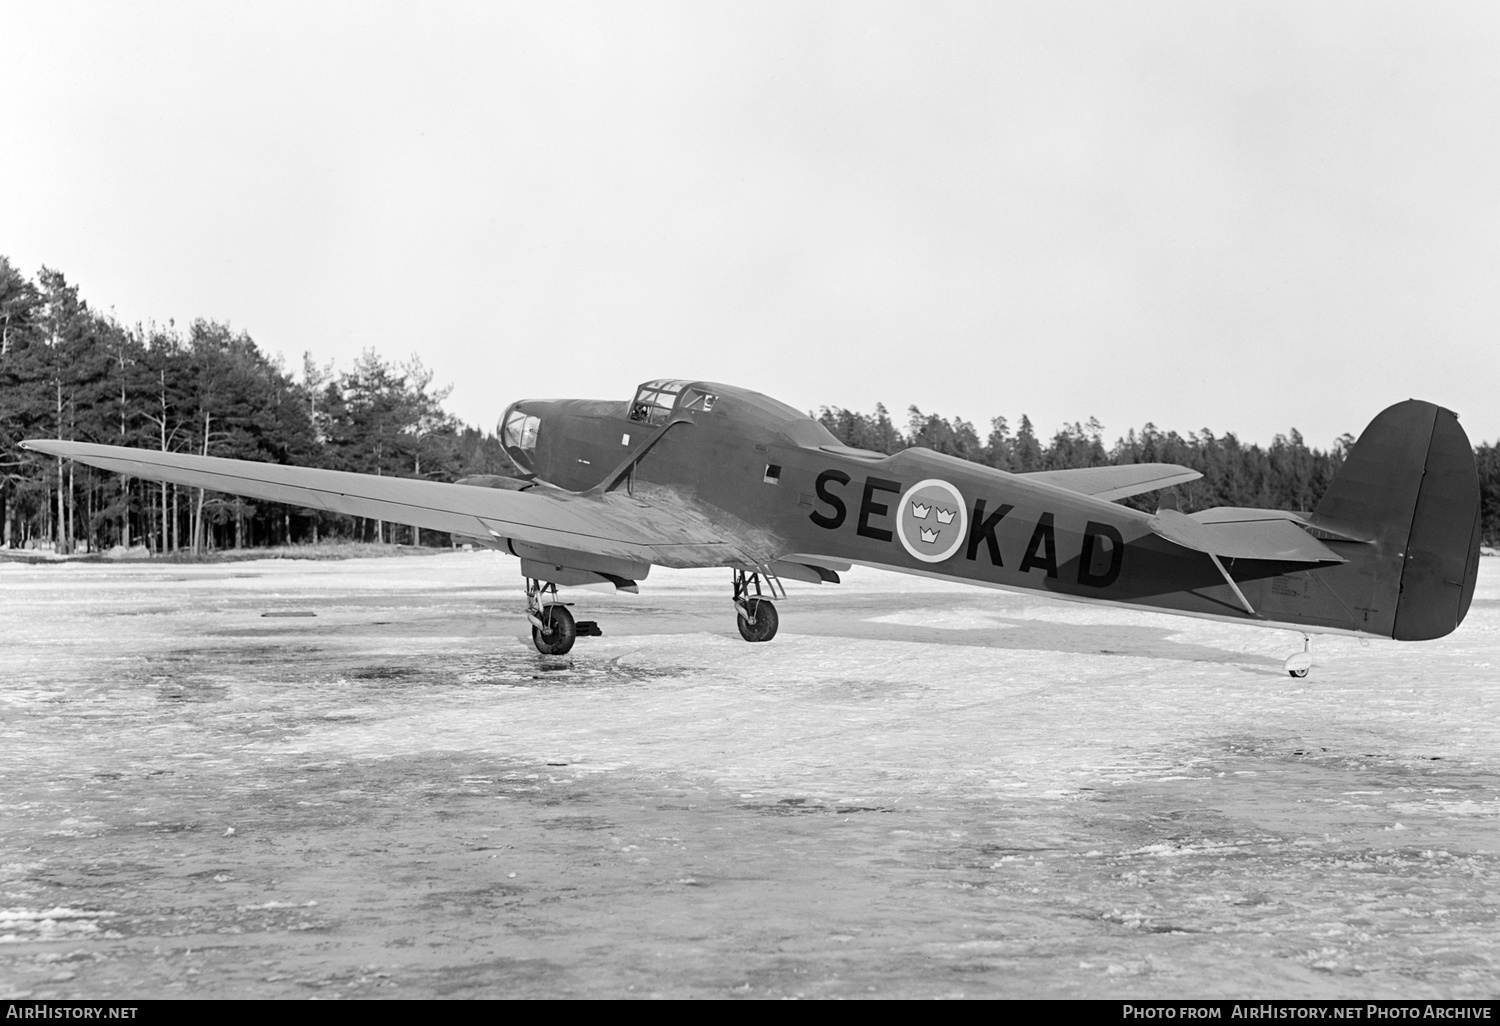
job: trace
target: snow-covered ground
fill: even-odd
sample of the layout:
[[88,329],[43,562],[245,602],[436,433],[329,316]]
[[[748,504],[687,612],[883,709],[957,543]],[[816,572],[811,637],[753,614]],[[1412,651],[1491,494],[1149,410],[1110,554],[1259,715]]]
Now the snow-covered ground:
[[774,642],[748,646],[735,632],[726,571],[653,571],[638,597],[574,590],[575,614],[604,627],[566,658],[540,658],[523,635],[517,562],[486,552],[337,562],[269,561],[211,565],[0,565],[0,995],[508,995],[1495,996],[1500,941],[1500,561],[1485,559],[1470,618],[1451,638],[1420,644],[1317,638],[1313,675],[1294,681],[1280,671],[1297,635],[1143,612],[1088,607],[858,569],[840,587],[791,585]]

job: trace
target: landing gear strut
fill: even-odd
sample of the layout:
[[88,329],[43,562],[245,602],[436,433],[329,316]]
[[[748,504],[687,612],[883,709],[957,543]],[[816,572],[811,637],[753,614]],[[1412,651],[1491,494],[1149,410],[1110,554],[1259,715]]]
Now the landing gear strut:
[[[779,624],[779,618],[773,603],[762,595],[762,576],[768,590],[775,595],[780,583],[772,574],[733,569],[733,602],[736,608],[738,629],[742,637],[748,642],[762,642],[771,640],[776,634]],[[781,595],[786,596],[783,588]]]
[[1312,655],[1310,649],[1310,635],[1303,634],[1304,645],[1303,650],[1288,657],[1284,663],[1284,669],[1292,678],[1306,678],[1313,664]]
[[527,618],[531,625],[533,642],[540,654],[547,655],[562,655],[568,653],[579,636],[601,636],[602,632],[595,621],[575,621],[566,604],[557,601],[557,587],[555,583],[526,578]]

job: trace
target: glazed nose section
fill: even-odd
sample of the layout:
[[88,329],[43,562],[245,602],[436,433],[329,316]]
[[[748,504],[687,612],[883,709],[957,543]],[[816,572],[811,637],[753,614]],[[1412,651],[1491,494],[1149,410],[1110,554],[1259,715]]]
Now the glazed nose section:
[[504,451],[522,474],[528,477],[536,475],[536,447],[541,428],[541,417],[528,409],[529,401],[523,400],[512,404],[503,414],[499,426],[499,433]]

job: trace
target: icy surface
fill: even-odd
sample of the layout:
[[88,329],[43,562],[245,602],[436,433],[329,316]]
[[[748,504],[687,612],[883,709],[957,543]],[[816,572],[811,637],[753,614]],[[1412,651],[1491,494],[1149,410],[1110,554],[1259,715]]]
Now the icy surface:
[[562,596],[605,630],[564,658],[538,657],[523,632],[517,562],[488,552],[418,558],[194,565],[0,564],[0,996],[569,995],[1494,997],[1500,951],[1500,560],[1485,559],[1470,618],[1451,638],[1417,645],[1317,638],[1312,676],[1293,681],[1280,668],[1297,635],[1130,610],[1087,607],[857,569],[838,587],[790,584],[775,641],[749,646],[735,632],[726,571],[653,571],[638,597],[579,590]]

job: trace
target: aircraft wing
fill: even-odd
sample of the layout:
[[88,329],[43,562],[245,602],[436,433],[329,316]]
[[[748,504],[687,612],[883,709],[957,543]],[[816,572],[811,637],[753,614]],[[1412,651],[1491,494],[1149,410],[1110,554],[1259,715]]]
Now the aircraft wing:
[[314,509],[417,526],[421,528],[669,566],[713,566],[756,561],[733,536],[689,504],[675,504],[655,494],[650,501],[618,491],[590,497],[542,485],[519,491],[57,440],[30,440],[20,443],[25,449],[63,457],[126,475]]
[[1109,466],[1030,472],[1019,475],[1030,480],[1037,480],[1105,500],[1115,500],[1192,481],[1202,477],[1201,473],[1179,465],[1159,463],[1143,463]]

